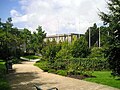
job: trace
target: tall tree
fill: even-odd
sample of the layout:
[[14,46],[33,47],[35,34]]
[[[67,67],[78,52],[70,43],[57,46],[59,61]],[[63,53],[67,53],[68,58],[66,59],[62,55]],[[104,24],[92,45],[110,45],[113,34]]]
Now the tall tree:
[[100,12],[100,13],[99,15],[104,22],[104,24],[108,24],[109,29],[111,32],[111,37],[109,42],[110,46],[109,44],[109,49],[106,51],[108,51],[107,55],[108,53],[108,58],[111,70],[112,70],[114,76],[115,75],[120,76],[120,56],[119,58],[120,52],[120,0],[109,0],[107,4],[108,4],[109,13]]
[[33,48],[34,52],[40,53],[42,49],[43,45],[43,41],[46,36],[46,35],[45,31],[43,31],[41,26],[38,26],[37,30],[36,28],[37,32],[34,32],[32,35],[31,43],[31,47],[33,47],[32,50]]
[[[90,26],[90,36],[91,42],[90,40],[91,46],[97,45],[95,46],[98,46],[99,34],[99,30],[98,32],[99,28],[98,30],[97,26],[95,22],[94,24],[91,28]],[[87,32],[85,34],[86,39],[89,43],[89,30],[87,30]]]
[[24,48],[24,52],[28,52],[27,53],[29,52],[29,47],[31,36],[31,32],[27,29],[25,27],[21,33],[21,38],[23,39],[24,45],[23,44]]
[[85,38],[86,37],[81,36],[83,37],[81,37],[74,42],[72,47],[72,51],[71,49],[73,57],[75,57],[80,58],[78,57],[82,58],[86,58],[90,51],[89,50],[87,42]]

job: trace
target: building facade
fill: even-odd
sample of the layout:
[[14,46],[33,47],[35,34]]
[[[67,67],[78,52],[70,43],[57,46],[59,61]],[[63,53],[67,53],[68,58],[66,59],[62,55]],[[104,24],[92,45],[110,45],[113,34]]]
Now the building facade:
[[77,39],[81,37],[82,35],[83,37],[83,34],[79,34],[72,33],[68,34],[59,34],[48,36],[47,35],[44,41],[48,41],[47,40],[51,41],[55,40],[57,43],[66,41],[71,42],[75,39]]

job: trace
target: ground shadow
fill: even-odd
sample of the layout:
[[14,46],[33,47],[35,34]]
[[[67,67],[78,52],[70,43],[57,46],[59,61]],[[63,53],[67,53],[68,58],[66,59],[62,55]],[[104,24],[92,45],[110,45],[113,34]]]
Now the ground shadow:
[[21,72],[23,73],[17,73],[13,72],[15,73],[10,73],[8,77],[9,82],[12,88],[12,90],[35,90],[33,87],[34,83],[32,82],[31,81],[38,78],[39,77],[35,76],[35,73],[29,72],[25,73]]
[[35,86],[34,85],[42,86],[43,85],[50,84],[54,84],[56,83],[48,82],[42,82],[36,81],[36,82],[33,80],[38,79],[42,78],[39,76],[39,78],[37,74],[39,73],[31,72],[21,72],[17,73],[15,69],[12,71],[12,72],[7,75],[8,80],[12,88],[12,90],[36,90]]

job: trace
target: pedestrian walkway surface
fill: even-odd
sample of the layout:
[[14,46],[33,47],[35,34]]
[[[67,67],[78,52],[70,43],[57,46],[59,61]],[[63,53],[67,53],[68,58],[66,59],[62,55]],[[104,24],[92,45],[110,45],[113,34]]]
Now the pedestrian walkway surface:
[[61,76],[58,75],[45,72],[44,72],[40,69],[32,64],[34,64],[34,62],[22,62],[22,64],[17,64],[13,65],[13,67],[15,70],[15,72],[14,73],[10,73],[8,77],[11,87],[12,85],[12,90],[36,90],[36,87],[35,89],[34,84],[39,85],[43,90],[47,90],[48,88],[57,87],[58,89],[59,90],[120,90],[118,89],[104,85],[93,83],[81,80],[71,78],[67,77]]

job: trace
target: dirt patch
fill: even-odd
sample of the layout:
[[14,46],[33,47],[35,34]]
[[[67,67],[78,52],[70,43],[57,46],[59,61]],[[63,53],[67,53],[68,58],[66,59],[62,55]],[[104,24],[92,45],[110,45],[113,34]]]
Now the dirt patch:
[[78,79],[82,80],[86,78],[95,78],[95,76],[82,75],[67,75],[67,77]]
[[68,75],[67,77],[78,79],[83,80],[81,79],[89,78],[83,75]]

